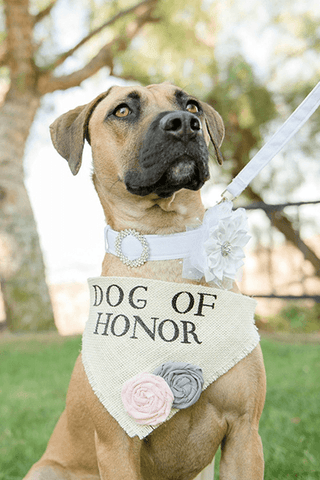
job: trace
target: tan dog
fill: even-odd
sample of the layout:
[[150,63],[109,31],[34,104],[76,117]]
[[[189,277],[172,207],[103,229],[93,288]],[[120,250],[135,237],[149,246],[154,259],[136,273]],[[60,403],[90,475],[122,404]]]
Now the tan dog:
[[[223,121],[215,110],[168,83],[144,87],[113,87],[87,105],[81,106],[59,117],[50,128],[54,146],[67,161],[74,176],[80,168],[84,139],[88,140],[92,149],[94,173],[93,180],[109,225],[117,231],[132,227],[143,234],[169,234],[185,231],[186,227],[199,225],[204,215],[199,189],[209,177],[207,148],[211,139],[220,164],[221,156],[219,149],[224,133]],[[127,480],[189,480],[197,476],[212,460],[220,444],[222,449],[220,479],[258,480],[263,478],[264,462],[258,426],[265,399],[265,374],[260,346],[205,390],[195,404],[178,413],[142,440],[137,437],[130,438],[98,400],[87,379],[80,355],[74,368],[67,397],[66,407],[54,431],[44,455],[32,468],[25,479],[32,480],[116,479]],[[148,262],[138,268],[128,268],[114,255],[106,254],[102,268],[102,276],[140,277],[175,282],[189,282],[182,278],[182,262],[178,260],[156,261]]]

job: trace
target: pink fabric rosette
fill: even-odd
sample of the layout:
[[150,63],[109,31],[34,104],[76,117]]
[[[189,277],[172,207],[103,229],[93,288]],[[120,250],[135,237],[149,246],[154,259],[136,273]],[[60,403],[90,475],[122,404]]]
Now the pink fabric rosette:
[[170,412],[174,398],[170,388],[163,378],[149,373],[141,373],[136,375],[124,383],[121,394],[122,401],[127,412],[138,424],[145,425],[158,425],[166,420]]

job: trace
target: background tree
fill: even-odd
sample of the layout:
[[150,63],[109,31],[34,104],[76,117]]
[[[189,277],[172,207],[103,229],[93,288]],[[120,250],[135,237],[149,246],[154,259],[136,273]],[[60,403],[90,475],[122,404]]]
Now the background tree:
[[[320,8],[306,8],[300,1],[293,10],[286,0],[280,2],[270,1],[264,4],[258,0],[245,5],[231,1],[226,2],[224,7],[217,7],[212,3],[210,12],[205,22],[200,21],[192,25],[185,10],[183,20],[189,24],[193,43],[201,50],[200,61],[187,44],[183,56],[172,57],[170,73],[177,84],[189,83],[189,90],[208,101],[222,114],[226,127],[226,135],[223,146],[223,151],[227,161],[224,167],[225,183],[229,183],[241,170],[258,149],[262,147],[266,134],[274,133],[317,83],[319,78],[319,61],[320,45],[319,28]],[[271,194],[277,192],[278,202],[292,201],[292,194],[306,179],[308,168],[315,172],[320,116],[319,109],[309,121],[304,131],[305,135],[299,138],[299,146],[294,140],[286,148],[286,153],[277,157],[277,163],[266,169],[243,193],[241,202],[267,202]],[[243,46],[239,40],[249,28],[259,28],[261,37],[272,28],[273,32],[272,46],[269,50],[270,63],[260,78],[243,54]],[[303,240],[291,220],[285,213],[269,211],[267,215],[271,223],[286,239],[302,252],[304,256],[314,267],[315,275],[320,276],[320,260],[316,254]],[[136,65],[135,78],[142,82],[164,81],[163,72],[168,66],[168,62],[153,73],[147,77]],[[121,72],[122,78],[133,79],[129,61]],[[166,51],[171,47],[163,41],[161,58],[166,62]],[[259,22],[262,4],[267,10],[268,18]],[[145,59],[144,66],[150,57],[146,43],[144,50]],[[221,45],[220,34],[226,44]],[[170,17],[165,20],[170,26]]]
[[[40,330],[52,328],[54,324],[51,303],[45,279],[45,271],[36,226],[24,181],[23,161],[25,146],[35,115],[40,105],[41,97],[48,93],[76,86],[103,67],[108,67],[112,70],[115,58],[126,49],[147,23],[159,21],[153,14],[158,0],[145,0],[129,8],[120,10],[112,2],[111,9],[118,11],[106,21],[96,26],[72,49],[58,54],[52,61],[46,64],[43,52],[43,45],[37,45],[34,38],[34,33],[38,23],[46,20],[55,6],[56,0],[33,15],[30,11],[38,6],[26,0],[4,0],[4,11],[6,22],[6,33],[2,34],[1,57],[1,66],[7,68],[10,84],[0,112],[1,125],[0,132],[0,233],[2,247],[6,254],[0,265],[1,288],[5,306],[7,323],[11,330]],[[93,37],[104,31],[109,26],[109,36],[85,64],[71,73],[59,75],[58,68]],[[118,21],[117,30],[113,32],[112,28]]]
[[[237,78],[238,93],[237,99],[231,101],[230,88],[234,90],[235,81],[221,82],[208,97],[207,101],[215,105],[217,109],[227,121],[224,150],[227,156],[233,160],[229,164],[229,171],[230,179],[234,178],[242,169],[253,155],[263,144],[262,128],[267,125],[277,117],[277,112],[271,92],[256,82],[251,67],[240,57],[234,59],[228,66],[229,78]],[[278,201],[282,202],[281,197],[286,201],[290,192],[302,182],[303,176],[297,172],[294,178],[287,177],[284,185],[282,180],[276,178],[279,168],[272,168],[267,176],[261,176],[260,180],[252,182],[245,191],[240,203],[244,204],[243,197],[248,202],[264,202],[270,187],[278,191]],[[286,239],[302,252],[305,258],[313,265],[316,275],[320,277],[320,260],[316,254],[302,239],[299,232],[285,213],[278,211],[267,210],[266,213],[271,223]],[[310,127],[314,130],[314,125],[318,119],[310,123]],[[305,95],[312,89],[311,84]],[[288,166],[291,158],[286,158]],[[299,98],[304,99],[300,92]],[[309,138],[314,135],[310,133]],[[284,169],[289,168],[283,165]]]
[[[24,180],[23,158],[30,129],[43,97],[58,90],[64,90],[77,86],[104,67],[110,75],[120,76],[130,64],[131,73],[137,71],[136,79],[142,82],[158,71],[154,66],[149,69],[149,62],[143,67],[143,56],[136,55],[140,45],[145,43],[152,52],[152,58],[162,66],[157,55],[170,45],[166,61],[173,66],[174,58],[184,58],[187,51],[193,49],[193,55],[203,57],[203,48],[197,44],[194,26],[207,19],[207,12],[203,11],[201,4],[190,0],[173,2],[169,0],[145,0],[136,4],[129,0],[117,0],[102,3],[93,1],[86,5],[70,0],[71,4],[81,9],[83,18],[83,30],[88,31],[73,47],[63,51],[55,33],[58,29],[55,11],[63,3],[53,0],[49,3],[38,0],[3,0],[3,13],[5,28],[0,34],[0,71],[3,89],[5,83],[8,88],[0,112],[0,247],[2,254],[0,260],[0,279],[2,296],[4,301],[7,324],[12,331],[23,330],[30,331],[54,328],[52,308],[45,278],[45,270],[36,225]],[[69,23],[72,30],[73,18],[70,14]]]
[[[222,114],[226,124],[226,138],[223,149],[226,160],[223,174],[211,175],[227,182],[238,172],[261,145],[266,134],[274,131],[311,89],[319,72],[311,60],[319,55],[318,7],[308,9],[302,0],[296,1],[294,10],[287,0],[264,2],[260,0],[238,3],[231,0],[220,2],[185,0],[146,0],[136,5],[127,0],[103,2],[93,0],[85,6],[76,1],[77,13],[81,11],[84,34],[74,46],[64,51],[57,37],[59,0],[48,4],[40,0],[4,0],[4,12],[6,19],[6,31],[0,34],[0,74],[8,79],[9,90],[1,110],[0,151],[0,247],[7,255],[0,262],[0,280],[6,307],[7,321],[11,329],[39,330],[53,326],[52,315],[37,232],[23,179],[23,156],[25,143],[35,114],[44,95],[76,86],[105,67],[107,75],[145,84],[169,80],[212,104]],[[247,200],[268,199],[277,189],[279,201],[292,200],[292,192],[315,165],[310,161],[316,156],[320,116],[315,114],[309,122],[302,151],[306,156],[301,163],[301,155],[289,148],[291,177],[283,182],[278,165],[285,166],[285,155],[255,180],[245,192]],[[260,72],[251,66],[256,59],[251,56],[256,49],[246,46],[245,35],[249,29],[258,29],[258,38],[273,44],[262,56],[267,59]],[[274,217],[272,221],[294,244],[305,247],[287,217]],[[318,271],[319,260],[310,249],[304,251]],[[295,61],[303,73],[303,78],[293,75],[291,69]],[[310,169],[302,168],[308,163]]]

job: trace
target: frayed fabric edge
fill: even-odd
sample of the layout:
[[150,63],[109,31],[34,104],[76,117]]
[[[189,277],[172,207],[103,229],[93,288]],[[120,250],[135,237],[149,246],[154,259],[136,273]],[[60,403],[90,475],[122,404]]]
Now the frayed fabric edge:
[[[120,404],[121,400],[119,394],[119,403],[120,407],[117,411],[111,412],[105,404],[105,397],[97,387],[94,376],[91,372],[85,357],[86,357],[85,353],[82,348],[81,356],[82,354],[82,362],[89,382],[94,393],[105,408],[113,417],[131,438],[137,435],[142,440],[155,430],[159,426],[164,423],[160,424],[155,427],[147,425],[139,425],[139,429],[143,428],[144,432],[137,432],[137,430],[128,425],[122,425],[117,419],[115,415],[118,413],[123,416],[123,409]],[[257,331],[257,339],[248,347],[243,350],[238,356],[233,359],[224,367],[217,371],[210,381],[205,381],[203,387],[202,392],[206,390],[209,386],[229,371],[242,360],[248,356],[257,347],[260,342],[260,337]],[[166,421],[170,420],[179,410],[174,408],[173,407]]]

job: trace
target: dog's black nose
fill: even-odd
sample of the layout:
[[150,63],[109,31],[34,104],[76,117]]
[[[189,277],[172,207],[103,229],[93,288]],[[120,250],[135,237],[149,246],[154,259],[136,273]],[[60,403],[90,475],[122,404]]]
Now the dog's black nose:
[[188,112],[178,111],[176,112],[171,112],[161,118],[160,123],[160,127],[168,133],[179,139],[183,140],[187,140],[197,135],[201,129],[201,125],[200,121],[196,116]]

